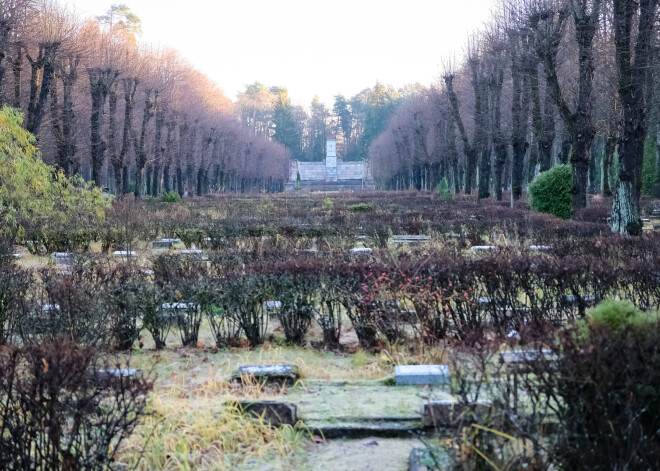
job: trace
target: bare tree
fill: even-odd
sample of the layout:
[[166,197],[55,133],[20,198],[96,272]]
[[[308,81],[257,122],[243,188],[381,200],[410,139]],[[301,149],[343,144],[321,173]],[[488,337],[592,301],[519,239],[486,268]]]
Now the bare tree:
[[643,225],[640,216],[641,177],[642,173],[644,146],[648,125],[647,105],[645,92],[652,47],[652,33],[657,20],[656,15],[658,0],[613,0],[613,14],[619,99],[622,107],[622,127],[619,145],[619,172],[614,194],[611,222],[611,228],[615,232],[637,235],[641,234]]

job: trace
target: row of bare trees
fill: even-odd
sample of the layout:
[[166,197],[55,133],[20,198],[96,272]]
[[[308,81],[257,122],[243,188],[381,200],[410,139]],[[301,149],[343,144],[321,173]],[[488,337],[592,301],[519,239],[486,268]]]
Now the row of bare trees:
[[212,82],[179,57],[175,51],[158,49],[140,43],[140,20],[124,5],[113,5],[105,15],[92,19],[83,20],[51,0],[3,0],[0,4],[0,103],[23,109],[26,129],[36,135],[45,161],[61,168],[69,175],[78,173],[117,194],[156,195],[170,191],[200,195],[214,191],[281,190],[288,176],[288,153],[283,146],[250,132],[233,115],[232,104]]
[[456,192],[477,190],[479,198],[502,199],[502,189],[510,189],[512,200],[520,199],[526,184],[556,163],[570,163],[573,171],[572,208],[574,213],[587,205],[589,191],[613,196],[612,231],[637,235],[641,231],[640,202],[644,166],[659,185],[658,153],[660,58],[659,0],[500,0],[484,30],[469,39],[464,63],[448,63],[438,84],[407,99],[390,121],[386,130],[373,143],[370,150],[375,176],[380,186],[387,188],[432,188],[443,178],[448,178]]

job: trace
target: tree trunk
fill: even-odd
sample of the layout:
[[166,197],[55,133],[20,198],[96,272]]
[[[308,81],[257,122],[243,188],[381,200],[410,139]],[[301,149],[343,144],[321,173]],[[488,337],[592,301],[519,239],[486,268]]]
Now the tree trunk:
[[14,97],[12,106],[20,110],[22,105],[21,100],[21,88],[23,61],[23,51],[24,45],[20,42],[15,43],[15,54],[13,58],[12,64],[12,68],[14,84]]
[[[27,56],[32,68],[30,98],[28,109],[27,124],[26,129],[33,134],[37,135],[46,110],[47,102],[51,87],[53,83],[55,71],[55,60],[57,51],[60,45],[59,41],[39,45],[39,53],[37,59],[33,60],[29,55]],[[43,70],[43,77],[39,76]]]
[[512,106],[512,128],[511,143],[513,151],[511,177],[511,194],[512,202],[520,199],[522,195],[524,179],[524,160],[528,145],[527,140],[527,126],[529,110],[529,90],[528,83],[530,74],[524,72],[529,70],[528,64],[530,60],[529,53],[521,43],[522,34],[518,32],[513,39],[512,68],[511,66],[513,95]]
[[147,156],[146,141],[148,124],[153,115],[158,102],[158,92],[154,92],[154,100],[151,99],[151,90],[147,89],[145,93],[145,99],[141,131],[139,139],[133,134],[133,140],[136,156],[136,166],[135,181],[136,179],[135,196],[140,199],[144,193],[144,186],[145,166],[147,162]]
[[122,165],[119,153],[118,152],[116,143],[117,127],[116,119],[117,101],[116,84],[113,84],[108,93],[109,113],[108,126],[109,130],[108,135],[108,149],[109,159],[113,169],[114,179],[115,195],[117,196],[121,194],[121,169]]
[[466,157],[465,186],[465,194],[471,194],[472,186],[476,169],[476,164],[477,154],[470,143],[460,114],[459,104],[457,96],[453,88],[453,75],[445,75],[444,79],[447,89],[447,93],[454,122],[458,128],[463,145],[464,153]]
[[[655,20],[658,0],[614,0],[613,17],[619,96],[622,112],[622,122],[621,139],[619,145],[619,177],[615,187],[611,220],[611,229],[616,232],[633,235],[641,235],[643,224],[640,217],[640,203],[644,146],[648,125],[644,95]],[[633,40],[636,25],[637,37]],[[636,16],[639,24],[634,25]],[[632,56],[634,43],[634,59]]]
[[103,139],[103,117],[104,107],[108,92],[110,87],[118,76],[119,72],[111,69],[88,68],[88,73],[90,84],[90,91],[92,100],[91,123],[91,148],[92,180],[98,187],[102,186],[102,170],[105,147]]
[[117,168],[121,170],[115,173],[115,178],[121,178],[121,192],[123,194],[128,194],[130,191],[129,185],[128,162],[128,156],[131,146],[132,124],[134,101],[135,96],[139,81],[137,78],[123,78],[122,83],[124,93],[125,109],[122,136],[122,145],[120,154],[117,160]]

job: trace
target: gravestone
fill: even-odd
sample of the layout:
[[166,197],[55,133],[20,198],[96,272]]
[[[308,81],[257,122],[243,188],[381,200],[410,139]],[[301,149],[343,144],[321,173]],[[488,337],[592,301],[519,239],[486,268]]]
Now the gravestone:
[[51,256],[56,264],[65,265],[73,265],[74,261],[74,257],[72,253],[64,252],[54,252]]
[[158,315],[159,319],[166,322],[177,322],[183,319],[182,315],[186,312],[193,311],[199,309],[199,305],[192,303],[188,303],[181,302],[177,303],[164,303],[161,305],[161,309]]
[[283,385],[294,385],[299,378],[299,373],[297,365],[254,365],[250,366],[242,366],[238,368],[237,373],[233,376],[233,380],[242,382],[245,377],[254,377],[260,383],[266,382],[267,383]]
[[274,315],[278,313],[281,308],[282,304],[281,301],[277,300],[267,300],[269,301],[264,301],[263,305],[263,309],[265,310],[268,315]]
[[17,259],[21,259],[23,258],[23,254],[17,253],[12,255],[14,256],[13,257]]
[[447,384],[450,380],[450,373],[447,365],[401,365],[395,367],[395,371],[396,385],[424,385]]
[[126,382],[139,381],[143,376],[142,370],[131,368],[125,368],[121,369],[101,369],[96,371],[95,375],[93,375],[88,379],[97,381],[101,385],[105,387],[111,387],[116,386],[121,387],[121,384]]
[[180,251],[180,254],[183,255],[192,256],[201,258],[205,252],[201,249],[185,249]]
[[138,378],[142,377],[142,370],[131,368],[126,368],[122,369],[101,369],[97,371],[97,378],[104,380],[115,378]]
[[494,250],[498,247],[494,246],[472,246],[471,249],[473,251],[485,251]]
[[530,245],[530,250],[537,251],[549,250],[553,247],[546,245]]
[[112,256],[128,258],[134,257],[136,256],[136,252],[132,251],[114,251]]
[[234,402],[229,405],[235,405],[243,412],[265,422],[273,426],[290,425],[294,425],[298,422],[297,415],[297,406],[292,403],[272,401],[259,401],[257,402],[245,401]]
[[557,355],[548,349],[539,350],[507,350],[500,352],[500,361],[507,364],[521,364],[530,361],[534,361],[542,358],[544,359],[553,361],[557,359]]
[[430,241],[430,237],[426,235],[393,235],[391,238],[392,242],[396,244],[407,244],[422,243],[426,243]]
[[152,248],[156,249],[163,248],[172,248],[174,244],[173,241],[161,239],[163,240],[154,241],[152,244]]
[[374,252],[372,248],[353,248],[349,250],[352,255],[370,255]]

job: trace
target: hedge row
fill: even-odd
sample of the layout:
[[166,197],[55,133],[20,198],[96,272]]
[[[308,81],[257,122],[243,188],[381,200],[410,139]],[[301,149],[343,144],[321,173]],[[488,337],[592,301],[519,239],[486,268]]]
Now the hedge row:
[[201,322],[208,318],[219,348],[247,341],[252,347],[264,342],[270,312],[279,318],[287,341],[302,344],[313,321],[323,330],[323,341],[329,347],[338,347],[344,321],[348,318],[363,348],[372,348],[380,339],[392,342],[405,341],[413,345],[432,344],[449,337],[463,339],[493,332],[498,335],[557,326],[584,315],[586,308],[605,298],[627,298],[642,310],[660,307],[660,263],[631,260],[611,263],[589,256],[554,258],[549,256],[502,252],[494,256],[470,259],[439,254],[418,260],[403,257],[390,263],[372,261],[308,259],[293,261],[261,261],[238,265],[200,263],[192,258],[161,256],[154,263],[153,272],[126,266],[85,265],[73,267],[67,272],[47,268],[35,274],[12,267],[0,270],[0,316],[3,338],[20,337],[23,342],[66,335],[79,343],[101,345],[121,350],[130,348],[143,328],[150,332],[158,348],[163,348],[170,329],[178,330],[183,345],[196,345]]

